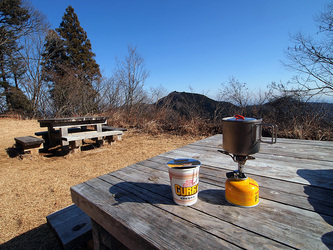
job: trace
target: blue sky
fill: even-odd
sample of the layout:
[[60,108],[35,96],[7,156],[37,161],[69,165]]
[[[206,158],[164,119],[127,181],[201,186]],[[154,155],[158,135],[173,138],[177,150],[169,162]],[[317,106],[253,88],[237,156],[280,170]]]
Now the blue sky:
[[31,0],[33,6],[38,9],[46,15],[53,28],[58,28],[67,6],[71,5],[78,16],[81,25],[86,32],[92,44],[92,49],[96,56],[96,60],[105,76],[111,76],[115,68],[115,58],[125,56],[129,44],[136,46],[139,53],[145,60],[147,69],[151,71],[146,83],[146,88],[162,86],[169,92],[174,91],[194,91],[215,98],[220,88],[222,83],[227,83],[232,76],[243,83],[247,83],[250,90],[264,90],[267,85],[274,81],[285,83],[295,74],[282,66],[281,61],[285,59],[284,52],[290,44],[290,35],[300,31],[306,34],[314,34],[318,31],[313,18],[321,12],[328,1],[320,0],[226,0],[136,0],[95,0],[59,0],[55,1],[39,0]]

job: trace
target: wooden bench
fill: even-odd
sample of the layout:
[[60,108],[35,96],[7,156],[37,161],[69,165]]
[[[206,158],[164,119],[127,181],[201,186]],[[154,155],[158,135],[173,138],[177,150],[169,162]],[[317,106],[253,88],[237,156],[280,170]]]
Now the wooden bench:
[[123,131],[123,132],[128,130],[125,128],[120,128],[109,126],[104,126],[103,124],[102,129],[104,131]]
[[16,143],[16,148],[23,153],[25,153],[29,150],[31,154],[36,154],[38,155],[40,147],[41,149],[41,144],[44,143],[44,140],[31,136],[26,136],[24,137],[18,137],[14,138]]
[[109,144],[113,143],[117,140],[121,140],[121,136],[123,135],[123,131],[103,131],[105,132],[89,131],[91,132],[87,132],[73,133],[68,135],[62,136],[62,140],[68,141],[70,145],[71,150],[75,151],[79,151],[82,144],[82,140],[88,139],[92,139],[96,140],[100,144],[104,144],[104,140],[105,141]]
[[63,209],[58,211],[51,214],[46,217],[48,225],[49,225],[64,249],[75,249],[81,246],[87,242],[92,239],[92,229],[90,217],[74,204]]
[[[61,138],[60,130],[58,129],[54,129],[56,130],[53,130],[52,134],[49,134],[49,131],[44,131],[36,132],[35,135],[38,136],[42,136],[42,137],[44,140],[44,149],[47,150],[51,147],[57,146],[57,145],[61,144],[62,139]],[[86,128],[70,127],[72,128],[68,128],[68,132],[71,133],[75,133],[87,131],[93,131]],[[53,144],[50,143],[53,142]],[[52,138],[49,137],[51,136]]]

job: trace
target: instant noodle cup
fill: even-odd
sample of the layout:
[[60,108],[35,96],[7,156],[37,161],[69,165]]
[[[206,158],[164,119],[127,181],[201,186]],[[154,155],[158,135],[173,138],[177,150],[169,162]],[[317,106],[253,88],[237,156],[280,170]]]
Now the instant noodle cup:
[[175,159],[168,162],[167,164],[169,172],[170,181],[174,202],[179,205],[188,206],[192,205],[196,203],[198,198],[199,171],[201,165],[200,161],[193,159]]

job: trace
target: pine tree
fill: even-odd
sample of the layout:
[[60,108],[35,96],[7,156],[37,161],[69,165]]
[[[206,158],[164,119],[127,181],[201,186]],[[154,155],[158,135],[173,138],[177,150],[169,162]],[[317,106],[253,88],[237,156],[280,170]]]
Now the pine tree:
[[59,34],[66,42],[66,52],[68,56],[68,62],[75,68],[79,70],[83,70],[85,72],[87,79],[93,80],[100,75],[99,66],[94,59],[95,55],[92,51],[90,40],[87,38],[87,34],[80,25],[77,15],[74,12],[74,10],[70,5],[67,9],[59,28],[55,30],[59,33]]
[[52,87],[50,91],[50,95],[53,102],[54,108],[61,113],[62,107],[65,103],[68,95],[62,95],[61,90],[65,91],[66,87],[62,83],[61,79],[63,79],[66,74],[66,69],[70,67],[65,65],[68,59],[65,50],[64,42],[56,32],[55,30],[49,30],[49,31],[45,39],[45,45],[44,43],[46,53],[43,54],[43,76],[42,76],[45,81],[50,82]]
[[59,28],[55,29],[57,33],[50,34],[46,40],[47,52],[45,55],[45,63],[46,77],[53,85],[51,92],[51,96],[54,102],[55,108],[57,113],[63,115],[72,115],[74,114],[83,115],[94,112],[98,108],[95,100],[97,93],[93,87],[93,82],[98,80],[101,76],[99,67],[94,58],[95,55],[92,51],[90,40],[87,38],[87,34],[80,25],[79,19],[70,5],[66,10]]

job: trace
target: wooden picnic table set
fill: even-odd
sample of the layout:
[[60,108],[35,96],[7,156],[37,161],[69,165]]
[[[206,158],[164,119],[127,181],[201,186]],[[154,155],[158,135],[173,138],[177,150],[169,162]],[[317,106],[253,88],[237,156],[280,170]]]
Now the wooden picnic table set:
[[43,138],[34,137],[34,136],[19,137],[15,138],[16,144],[18,147],[24,150],[29,150],[36,153],[41,148],[41,144],[43,144],[44,151],[56,146],[61,146],[62,150],[67,153],[70,151],[75,152],[80,151],[83,140],[88,139],[94,140],[98,145],[102,145],[106,143],[110,144],[120,139],[125,129],[116,128],[107,126],[107,117],[90,116],[92,117],[78,117],[58,118],[42,119],[38,120],[40,127],[46,127],[47,131],[36,132],[35,135]]
[[[257,121],[242,119],[243,124],[238,124],[238,118],[229,118],[233,126],[223,128],[224,134],[218,134],[101,176],[71,187],[71,194],[74,204],[90,217],[94,245],[94,249],[239,249],[333,249],[333,162],[332,157],[333,141],[311,141],[291,139],[261,138],[254,139],[261,131]],[[244,141],[247,129],[256,131],[245,140],[262,141],[260,148]],[[230,142],[230,133],[236,142]]]

